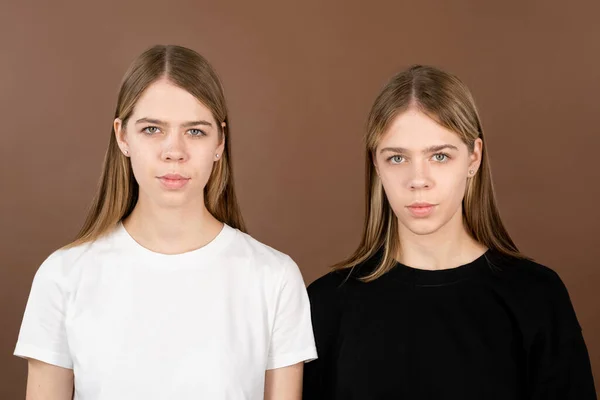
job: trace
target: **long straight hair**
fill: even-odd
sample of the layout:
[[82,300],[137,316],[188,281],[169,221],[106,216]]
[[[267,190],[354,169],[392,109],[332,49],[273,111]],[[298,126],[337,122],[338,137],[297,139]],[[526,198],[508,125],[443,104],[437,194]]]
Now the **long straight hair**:
[[[221,140],[226,135],[224,151],[219,161],[215,162],[204,192],[204,201],[209,212],[218,220],[240,230],[245,231],[245,225],[235,196],[230,150],[231,140],[227,108],[222,85],[215,71],[205,58],[193,50],[184,47],[172,45],[157,45],[145,51],[131,64],[122,81],[116,106],[115,117],[121,119],[125,125],[130,117],[139,98],[150,85],[160,79],[166,78],[175,85],[187,91],[210,110],[217,123]],[[104,160],[100,182],[84,224],[79,233],[69,247],[93,241],[102,236],[133,211],[138,199],[139,187],[132,170],[129,158],[125,157],[119,149],[113,127],[110,135],[108,148]]]
[[352,268],[374,257],[378,252],[382,251],[379,263],[368,275],[361,278],[365,282],[375,280],[393,268],[400,253],[400,244],[398,220],[388,201],[374,163],[377,146],[388,128],[396,117],[411,108],[415,108],[427,115],[443,127],[456,133],[472,153],[477,137],[484,143],[481,165],[477,174],[468,179],[462,203],[463,222],[469,234],[481,244],[504,255],[525,258],[519,251],[502,223],[493,188],[491,171],[481,121],[472,95],[467,86],[455,76],[434,67],[416,65],[394,76],[383,89],[374,102],[368,118],[366,137],[366,215],[362,238],[358,248],[351,257],[333,267],[334,270]]

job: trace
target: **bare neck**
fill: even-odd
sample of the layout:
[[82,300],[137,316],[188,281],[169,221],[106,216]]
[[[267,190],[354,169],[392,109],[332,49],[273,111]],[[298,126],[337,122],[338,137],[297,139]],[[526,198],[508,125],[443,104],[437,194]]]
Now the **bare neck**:
[[140,199],[131,214],[123,223],[129,234],[141,245],[157,253],[170,254],[178,254],[194,250],[204,246],[214,239],[223,227],[223,223],[214,218],[206,208],[203,202],[192,207],[172,208],[162,208],[155,204]]
[[454,268],[471,262],[486,252],[487,248],[471,237],[463,223],[462,210],[458,211],[450,221],[435,232],[427,235],[417,235],[401,226],[399,230],[400,244],[400,254],[397,260],[403,264],[415,268],[429,270],[440,270]]

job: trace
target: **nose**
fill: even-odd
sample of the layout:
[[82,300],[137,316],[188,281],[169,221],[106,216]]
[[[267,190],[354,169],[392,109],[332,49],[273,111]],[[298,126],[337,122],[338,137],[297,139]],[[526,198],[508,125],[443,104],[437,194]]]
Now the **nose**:
[[174,133],[167,135],[167,136],[163,144],[162,152],[161,156],[162,160],[167,161],[184,162],[187,158],[187,153],[185,144],[183,136]]
[[429,167],[426,163],[418,165],[414,165],[411,170],[411,175],[408,182],[409,187],[411,190],[428,189],[433,186],[433,182],[430,175]]

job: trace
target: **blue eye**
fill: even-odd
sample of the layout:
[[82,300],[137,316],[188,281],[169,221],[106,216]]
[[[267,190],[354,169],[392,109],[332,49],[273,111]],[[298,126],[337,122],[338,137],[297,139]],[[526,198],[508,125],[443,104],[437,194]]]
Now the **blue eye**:
[[433,156],[435,160],[435,161],[440,162],[446,162],[449,158],[449,156],[447,154],[443,153],[438,153]]
[[204,136],[205,134],[202,130],[198,129],[191,129],[187,132],[189,132],[191,136]]
[[159,130],[159,128],[155,126],[149,126],[145,128],[141,131],[144,133],[151,135],[158,132]]
[[391,157],[388,160],[392,162],[392,164],[398,164],[403,162],[404,161],[404,157],[399,155],[395,155]]

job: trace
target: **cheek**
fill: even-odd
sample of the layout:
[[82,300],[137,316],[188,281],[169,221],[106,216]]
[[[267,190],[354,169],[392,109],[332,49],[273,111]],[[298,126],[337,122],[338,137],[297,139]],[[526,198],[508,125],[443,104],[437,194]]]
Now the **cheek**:
[[212,155],[204,155],[201,157],[197,157],[195,161],[192,166],[197,176],[201,176],[203,177],[202,181],[207,181],[210,176],[215,165],[215,161],[213,159]]
[[201,178],[200,180],[204,182],[207,181],[210,176],[215,165],[216,146],[212,144],[208,145],[198,146],[190,149],[190,159],[188,165],[191,170],[190,172]]
[[135,151],[136,152],[131,152],[130,161],[134,177],[135,177],[137,182],[143,184],[144,181],[149,179],[148,175],[151,175],[155,169],[150,159],[151,156],[149,152]]
[[386,167],[388,168],[381,168],[379,174],[385,195],[392,208],[396,209],[403,206],[408,200],[407,200],[410,196],[410,190],[407,190],[405,182],[406,178],[400,168]]
[[453,170],[441,175],[436,181],[436,191],[439,196],[439,201],[447,204],[444,205],[453,209],[460,205],[464,196],[466,185],[466,178],[461,171]]
[[152,160],[156,158],[157,151],[156,149],[157,145],[150,139],[145,137],[140,134],[133,134],[127,133],[128,144],[131,163],[133,168],[140,170],[152,162]]
[[203,143],[193,143],[189,146],[188,150],[191,163],[195,165],[205,165],[210,164],[215,161],[215,156],[217,152],[217,145],[211,141],[207,141]]

